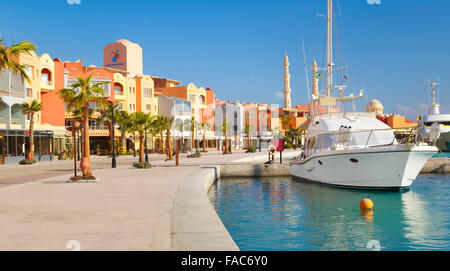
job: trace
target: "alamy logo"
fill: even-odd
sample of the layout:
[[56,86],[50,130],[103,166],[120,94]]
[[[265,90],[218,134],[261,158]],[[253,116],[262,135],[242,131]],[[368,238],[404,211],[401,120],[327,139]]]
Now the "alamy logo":
[[81,0],[67,0],[67,3],[71,5],[76,4],[80,5],[81,4]]

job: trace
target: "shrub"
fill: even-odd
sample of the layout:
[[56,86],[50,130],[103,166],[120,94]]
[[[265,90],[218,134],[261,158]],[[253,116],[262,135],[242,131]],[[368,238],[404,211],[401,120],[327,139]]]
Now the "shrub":
[[257,146],[252,146],[248,148],[247,147],[246,153],[255,153],[257,148],[255,147]]
[[284,143],[283,145],[283,149],[288,149],[293,148],[293,145],[289,143]]
[[133,167],[138,168],[142,168],[147,169],[152,167],[150,163],[148,162],[134,162],[133,165]]
[[35,160],[29,161],[25,159],[23,159],[19,161],[19,164],[22,165],[30,165],[36,163],[36,162]]
[[201,157],[201,155],[200,151],[196,150],[197,151],[193,154],[188,155],[187,158],[197,158]]

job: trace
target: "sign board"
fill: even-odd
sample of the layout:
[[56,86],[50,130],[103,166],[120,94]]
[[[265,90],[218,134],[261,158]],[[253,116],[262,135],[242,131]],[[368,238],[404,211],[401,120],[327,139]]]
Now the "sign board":
[[271,144],[275,146],[277,151],[283,151],[283,140],[281,139],[273,139],[272,141],[271,139]]

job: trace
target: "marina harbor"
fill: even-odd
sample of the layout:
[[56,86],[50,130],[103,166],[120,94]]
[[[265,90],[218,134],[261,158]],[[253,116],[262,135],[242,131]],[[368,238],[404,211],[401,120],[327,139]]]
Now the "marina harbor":
[[[383,255],[410,263],[409,253],[450,251],[450,87],[448,17],[449,1],[334,0],[226,1],[100,1],[78,0],[38,1],[1,1],[3,24],[0,33],[0,248],[2,252],[66,251],[97,251],[120,252],[112,263],[119,261],[123,251],[145,252],[128,254],[145,256],[145,261],[169,270],[281,270],[281,263],[292,266],[305,258],[319,263],[328,256],[349,263],[358,251],[371,265]],[[408,252],[399,256],[371,251]],[[342,256],[334,251],[352,252]]]

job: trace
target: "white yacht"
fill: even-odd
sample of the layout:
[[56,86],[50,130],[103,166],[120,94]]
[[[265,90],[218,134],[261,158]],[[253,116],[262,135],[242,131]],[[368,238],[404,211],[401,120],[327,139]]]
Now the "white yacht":
[[450,151],[450,114],[440,114],[439,106],[436,96],[436,86],[440,84],[433,81],[430,86],[431,86],[431,98],[432,102],[429,107],[428,114],[420,116],[419,123],[419,134],[423,135],[425,139],[429,139],[430,135],[432,135],[432,130],[438,126],[439,133],[438,138],[436,142],[436,146],[442,151]]
[[[333,7],[332,0],[328,0],[327,29],[327,59],[326,76],[327,86],[325,95],[320,96],[317,91],[313,89],[310,123],[307,130],[305,147],[300,157],[291,162],[291,175],[304,180],[335,186],[364,189],[385,189],[398,191],[411,185],[428,159],[438,151],[437,146],[430,146],[425,143],[413,143],[399,144],[396,139],[393,130],[383,122],[377,119],[375,113],[358,112],[344,113],[344,102],[353,101],[362,97],[363,91],[357,96],[344,96],[344,86],[334,86],[340,91],[340,97],[332,97],[333,79],[332,37]],[[337,107],[338,102],[342,102],[342,108]]]

